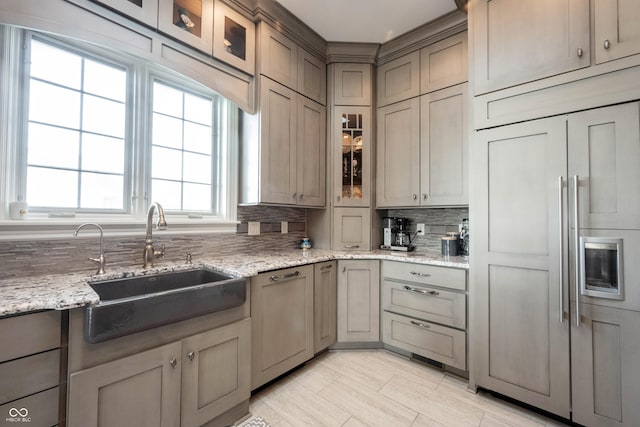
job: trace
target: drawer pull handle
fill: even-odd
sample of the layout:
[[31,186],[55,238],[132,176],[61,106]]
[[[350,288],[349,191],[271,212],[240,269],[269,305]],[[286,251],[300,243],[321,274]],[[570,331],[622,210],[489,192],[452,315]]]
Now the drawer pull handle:
[[192,351],[190,351],[187,355],[188,359],[191,361],[195,360],[194,359],[195,353]]
[[358,245],[344,245],[344,248],[349,249],[355,249],[361,247]]
[[301,272],[297,271],[296,272],[283,275],[274,275],[270,277],[270,280],[273,281],[277,281],[282,279],[286,279],[299,276]]
[[328,265],[321,267],[320,270],[327,270],[332,268],[332,265]]
[[405,285],[404,288],[406,290],[417,293],[428,295],[435,296],[439,295],[439,292],[431,290],[426,290],[412,287]]
[[177,364],[177,362],[176,358],[172,358],[169,363],[172,368],[176,368]]
[[411,324],[422,328],[429,329],[430,329],[430,325],[424,323],[418,322],[411,320],[410,322]]
[[412,275],[424,277],[430,277],[431,275],[427,273],[418,272],[414,271],[411,271],[410,274]]

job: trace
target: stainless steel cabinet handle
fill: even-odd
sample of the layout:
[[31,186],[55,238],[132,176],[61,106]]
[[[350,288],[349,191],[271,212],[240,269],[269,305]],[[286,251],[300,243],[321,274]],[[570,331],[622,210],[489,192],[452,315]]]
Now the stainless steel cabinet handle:
[[422,195],[422,199],[425,200],[427,200],[428,196],[426,193],[423,193]]
[[172,368],[176,368],[177,364],[177,362],[176,358],[172,358],[174,359],[171,359],[169,363]]
[[427,290],[416,288],[409,286],[405,285],[403,288],[406,290],[417,293],[428,295],[435,296],[439,295],[439,292],[431,290]]
[[604,49],[608,50],[610,47],[610,42],[609,40],[605,40],[603,44]]
[[431,275],[427,273],[417,272],[415,271],[411,271],[410,274],[413,275],[424,277],[430,277]]
[[575,309],[576,315],[576,326],[580,326],[580,309],[579,305],[580,295],[580,271],[579,258],[580,260],[579,252],[580,248],[579,241],[579,208],[578,204],[579,200],[578,193],[578,175],[574,175],[573,178],[574,201],[573,199],[574,209],[574,244],[575,284],[575,299],[576,305]]
[[299,276],[300,274],[300,272],[298,271],[293,272],[295,273],[291,273],[283,275],[274,275],[270,277],[271,282],[272,281],[276,281],[279,280],[286,279]]
[[358,248],[361,246],[357,245],[344,245],[344,248],[349,249],[353,249]]
[[563,245],[563,177],[559,175],[558,180],[558,217],[559,225],[558,227],[559,237],[558,241],[559,245],[559,319],[560,323],[563,323],[564,307],[564,268]]
[[577,51],[577,55],[578,57],[582,57],[584,52],[583,53],[583,49],[582,48],[578,48]]
[[191,351],[187,354],[187,358],[191,361],[193,361],[195,354],[193,351]]
[[417,194],[413,194],[412,198],[414,199],[412,200],[417,200],[418,197]]
[[322,270],[327,270],[332,268],[332,265],[325,265],[327,266],[323,266],[319,269]]
[[305,196],[302,194],[301,194],[299,195],[299,199],[301,199]]
[[422,328],[429,329],[430,329],[430,325],[424,323],[418,322],[411,320],[410,322],[411,324]]

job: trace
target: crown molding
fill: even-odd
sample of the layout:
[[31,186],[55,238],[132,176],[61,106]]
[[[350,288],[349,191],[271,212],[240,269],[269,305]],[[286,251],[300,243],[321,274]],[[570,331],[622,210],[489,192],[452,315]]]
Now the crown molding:
[[364,43],[342,42],[329,42],[327,46],[326,63],[359,63],[376,64],[378,51],[380,44],[376,43]]

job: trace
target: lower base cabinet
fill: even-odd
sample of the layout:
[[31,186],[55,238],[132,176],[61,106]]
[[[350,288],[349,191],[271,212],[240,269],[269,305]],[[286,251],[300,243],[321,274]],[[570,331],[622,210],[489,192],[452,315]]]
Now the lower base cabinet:
[[338,276],[337,339],[339,343],[350,342],[380,342],[380,285],[379,260],[339,260],[338,265]]
[[250,354],[251,318],[240,321],[127,357],[70,374],[68,421],[69,426],[95,427],[100,426],[138,427],[143,426],[200,426],[250,397]]
[[329,262],[319,263],[314,265],[314,352],[317,353],[327,348],[336,342],[337,333],[336,326],[337,291],[336,272],[337,264],[334,260]]

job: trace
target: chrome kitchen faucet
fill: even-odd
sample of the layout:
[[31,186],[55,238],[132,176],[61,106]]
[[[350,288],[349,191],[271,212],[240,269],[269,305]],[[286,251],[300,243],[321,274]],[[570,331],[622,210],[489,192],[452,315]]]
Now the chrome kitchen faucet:
[[163,208],[159,203],[153,202],[149,207],[147,214],[146,233],[145,245],[143,255],[143,269],[152,268],[154,259],[158,257],[163,257],[165,254],[165,246],[163,243],[160,251],[156,251],[153,247],[152,234],[152,224],[154,209],[157,209],[158,213],[158,220],[156,224],[157,229],[160,230],[166,229],[167,225]]

